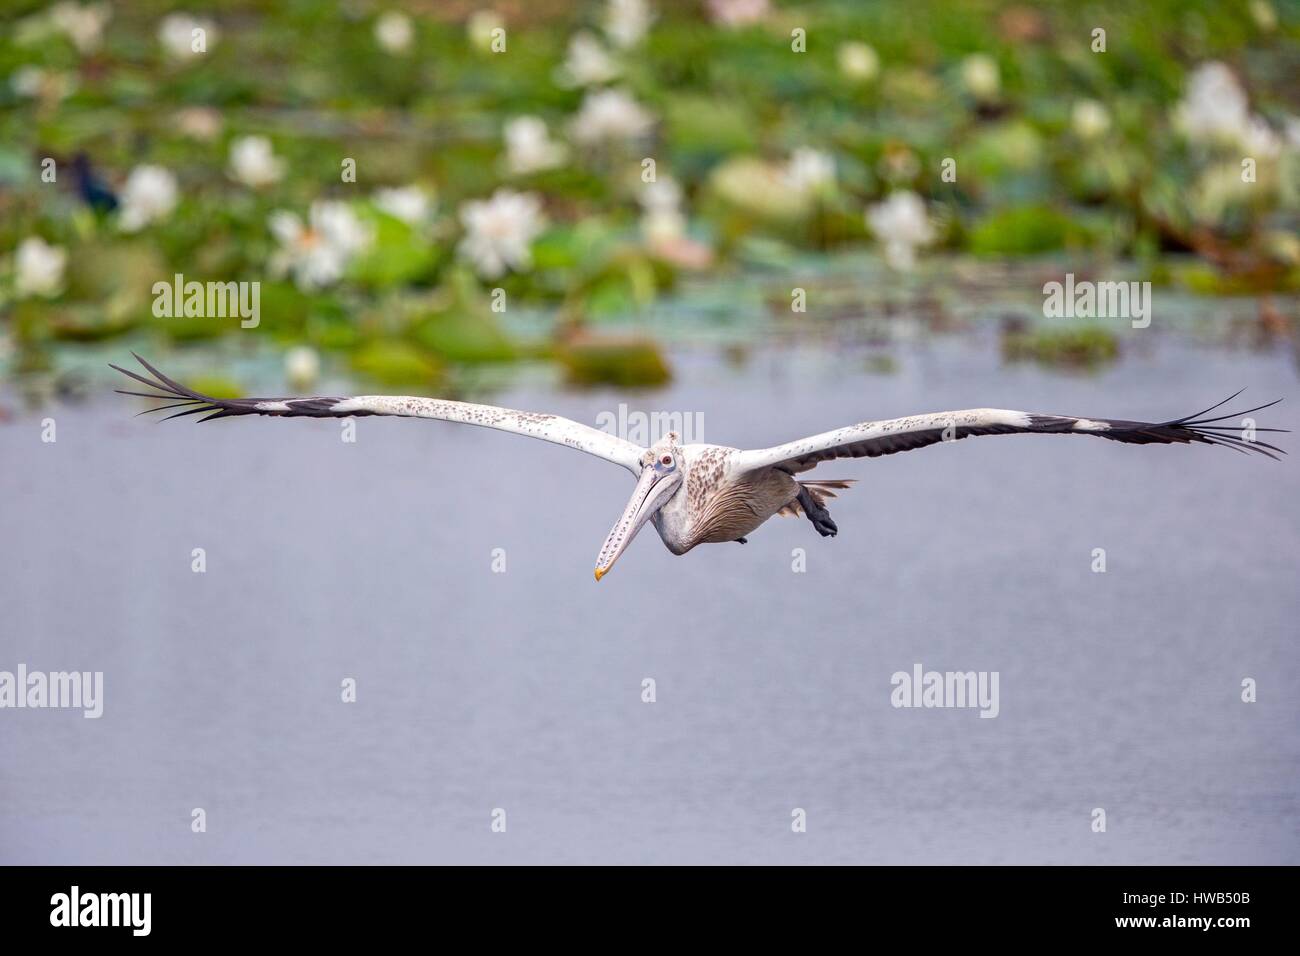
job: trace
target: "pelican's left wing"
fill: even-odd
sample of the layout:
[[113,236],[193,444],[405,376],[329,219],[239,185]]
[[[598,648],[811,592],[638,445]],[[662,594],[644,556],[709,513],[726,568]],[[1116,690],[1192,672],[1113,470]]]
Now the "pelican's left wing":
[[411,396],[382,396],[221,399],[202,395],[170,379],[139,356],[134,356],[152,376],[153,380],[114,365],[114,369],[151,388],[153,392],[116,390],[123,394],[173,401],[148,411],[183,408],[167,418],[208,412],[200,421],[240,415],[261,415],[291,417],[350,417],[380,415],[426,418],[480,426],[536,438],[582,451],[625,467],[636,476],[641,472],[640,459],[646,449],[603,431],[556,415],[519,411],[494,406]]
[[[1133,444],[1197,442],[1224,445],[1242,451],[1254,451],[1276,459],[1272,452],[1284,452],[1271,444],[1242,435],[1248,429],[1222,423],[1274,405],[1276,401],[1242,412],[1210,418],[1201,417],[1231,401],[1236,395],[1204,411],[1181,419],[1157,423],[1040,414],[1002,409],[968,409],[861,423],[770,448],[742,452],[731,460],[733,469],[741,473],[772,466],[792,474],[809,470],[823,461],[839,458],[876,457],[972,436],[1021,433],[1084,434]],[[1254,432],[1278,432],[1286,429],[1252,427]]]

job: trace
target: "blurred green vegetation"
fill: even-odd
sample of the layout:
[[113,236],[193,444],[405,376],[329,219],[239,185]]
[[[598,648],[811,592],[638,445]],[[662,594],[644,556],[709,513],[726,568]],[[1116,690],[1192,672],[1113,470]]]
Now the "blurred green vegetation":
[[[690,279],[728,280],[742,264],[779,272],[808,257],[861,248],[883,253],[901,284],[918,256],[1135,263],[1139,275],[1205,294],[1294,293],[1300,286],[1299,7],[1274,0],[1145,0],[1141,3],[898,2],[599,2],[403,3],[230,2],[182,15],[172,2],[6,3],[0,42],[0,357],[11,372],[49,368],[51,349],[118,337],[182,343],[251,334],[282,347],[308,345],[380,384],[437,388],[456,367],[539,358],[555,360],[574,383],[654,384],[671,374],[652,338],[623,336],[614,328]],[[260,323],[253,330],[228,317],[158,313],[155,283],[185,280],[260,283]],[[1107,358],[1106,336],[1087,331],[1025,332],[1007,353],[1090,362]],[[521,336],[513,319],[520,311],[551,317],[543,336]],[[920,199],[918,217],[884,201],[903,192]],[[271,149],[233,167],[253,136]],[[542,121],[529,130],[510,128],[520,116]],[[53,159],[57,181],[43,181],[44,160]],[[156,166],[167,183],[136,174]]]
[[1005,358],[1011,361],[1036,361],[1048,365],[1092,369],[1114,360],[1119,354],[1119,339],[1111,329],[1095,324],[1086,324],[1061,328],[1003,329],[1002,351]]

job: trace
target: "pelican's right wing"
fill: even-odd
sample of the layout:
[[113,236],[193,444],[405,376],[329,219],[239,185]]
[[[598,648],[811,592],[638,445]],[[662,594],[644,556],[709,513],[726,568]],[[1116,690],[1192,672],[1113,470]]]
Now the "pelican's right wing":
[[625,467],[635,475],[639,475],[644,448],[613,435],[556,415],[519,411],[494,406],[411,396],[383,396],[219,399],[200,394],[168,378],[136,354],[135,359],[153,376],[153,380],[114,365],[114,369],[155,390],[151,393],[117,390],[123,394],[175,401],[147,411],[184,408],[166,418],[208,412],[200,421],[240,415],[261,415],[291,417],[350,417],[380,415],[427,418],[480,426],[532,437],[579,450]]
[[[822,461],[840,458],[877,457],[973,436],[1005,434],[1083,434],[1131,444],[1209,443],[1260,453],[1274,459],[1283,450],[1255,438],[1243,438],[1246,429],[1222,423],[1271,406],[1274,402],[1234,414],[1208,418],[1202,417],[1232,400],[1235,395],[1208,410],[1180,419],[1158,423],[1039,414],[1013,410],[983,408],[944,412],[857,424],[765,449],[743,451],[732,459],[732,469],[741,473],[771,467],[793,474],[809,470]],[[1281,432],[1285,429],[1255,427],[1254,432]]]

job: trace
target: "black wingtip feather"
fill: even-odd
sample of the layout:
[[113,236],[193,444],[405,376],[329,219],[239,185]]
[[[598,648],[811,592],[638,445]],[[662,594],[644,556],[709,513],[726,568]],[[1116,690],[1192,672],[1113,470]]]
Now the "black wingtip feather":
[[1212,418],[1204,419],[1199,418],[1192,420],[1184,419],[1178,423],[1187,425],[1198,426],[1223,421],[1232,418],[1236,418],[1256,412],[1274,406],[1284,400],[1280,398],[1271,402],[1249,409]]
[[132,354],[142,366],[170,389],[182,394],[187,394],[194,397],[198,394],[176,382],[165,375],[136,353],[132,352]]
[[202,395],[169,378],[136,353],[130,353],[153,378],[146,377],[134,371],[109,363],[109,367],[154,391],[144,392],[128,389],[114,389],[119,394],[170,402],[147,409],[137,415],[144,415],[179,408],[184,410],[159,418],[159,422],[198,413],[225,409],[225,401]]
[[1166,423],[1170,425],[1186,423],[1216,409],[1221,407],[1234,399],[1244,392],[1247,388],[1243,387],[1232,395],[1218,403],[1200,412],[1198,412],[1181,419]]
[[[1277,456],[1287,454],[1286,450],[1269,443],[1251,438],[1240,437],[1244,430],[1221,423],[1270,408],[1282,402],[1281,398],[1241,411],[1207,418],[1202,416],[1225,405],[1244,392],[1244,388],[1219,403],[1199,413],[1155,426],[1161,434],[1156,440],[1195,441],[1228,447],[1243,453],[1254,452],[1277,461],[1282,460]],[[1289,429],[1253,427],[1251,432],[1289,433]]]
[[201,405],[198,407],[188,409],[184,411],[174,413],[159,420],[159,422],[189,415],[198,414],[212,410],[208,406]]
[[[204,395],[185,386],[167,376],[137,353],[130,353],[153,378],[149,378],[134,371],[109,363],[112,369],[155,391],[148,392],[120,389],[115,389],[118,393],[164,401],[176,400],[174,404],[149,409],[148,413],[192,405],[197,407],[158,419],[164,421],[190,414],[209,413],[198,421],[209,421],[219,418],[246,415],[259,415],[293,417],[359,417],[375,413],[364,410],[355,410],[344,413],[335,412],[334,408],[346,399],[337,397],[261,398],[222,399]],[[262,406],[275,403],[270,410]]]

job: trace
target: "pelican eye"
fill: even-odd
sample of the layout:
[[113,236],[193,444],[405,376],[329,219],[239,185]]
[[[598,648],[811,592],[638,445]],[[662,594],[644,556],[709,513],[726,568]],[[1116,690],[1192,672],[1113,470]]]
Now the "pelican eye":
[[661,459],[661,463],[665,466],[671,466],[673,462],[672,456],[666,455]]

